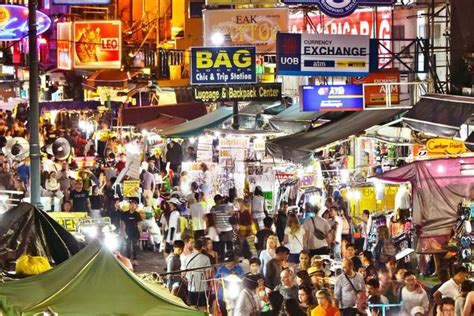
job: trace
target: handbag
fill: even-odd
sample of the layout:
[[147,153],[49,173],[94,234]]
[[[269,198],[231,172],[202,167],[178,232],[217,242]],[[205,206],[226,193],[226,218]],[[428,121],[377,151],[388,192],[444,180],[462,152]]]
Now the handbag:
[[318,229],[315,224],[314,217],[311,217],[311,220],[313,224],[314,232],[314,236],[319,240],[324,240],[326,236],[325,233]]

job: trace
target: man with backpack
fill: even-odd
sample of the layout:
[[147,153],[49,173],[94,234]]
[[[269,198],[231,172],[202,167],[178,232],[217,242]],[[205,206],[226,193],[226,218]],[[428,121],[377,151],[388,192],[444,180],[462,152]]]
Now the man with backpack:
[[330,238],[330,234],[331,228],[327,220],[315,213],[314,217],[307,218],[303,225],[305,231],[304,238],[303,237],[305,249],[309,249],[311,257],[315,255],[325,255],[329,254],[329,246],[328,239]]

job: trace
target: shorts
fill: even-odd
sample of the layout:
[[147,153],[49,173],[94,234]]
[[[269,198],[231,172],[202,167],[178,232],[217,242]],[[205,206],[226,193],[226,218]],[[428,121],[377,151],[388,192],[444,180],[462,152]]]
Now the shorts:
[[227,232],[221,232],[219,236],[220,240],[220,241],[225,242],[231,242],[232,240],[232,233],[234,232],[230,231],[225,231]]
[[164,247],[164,252],[168,254],[172,253],[173,249],[173,248],[172,244],[171,244],[167,242],[166,241],[165,249]]
[[190,306],[206,307],[207,306],[206,293],[204,292],[193,292],[189,291],[188,294],[188,302]]

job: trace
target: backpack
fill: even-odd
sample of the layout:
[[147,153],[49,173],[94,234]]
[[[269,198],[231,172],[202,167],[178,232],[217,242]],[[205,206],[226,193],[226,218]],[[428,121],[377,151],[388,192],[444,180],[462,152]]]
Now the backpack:
[[394,243],[392,239],[388,239],[383,242],[383,245],[381,251],[380,257],[380,261],[383,263],[385,263],[391,260],[391,259],[395,259],[395,256],[397,252],[397,250]]

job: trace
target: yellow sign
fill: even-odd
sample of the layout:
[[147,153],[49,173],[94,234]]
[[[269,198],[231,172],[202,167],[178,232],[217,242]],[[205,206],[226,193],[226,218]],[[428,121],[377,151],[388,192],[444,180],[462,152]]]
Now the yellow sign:
[[139,197],[140,193],[140,181],[138,180],[127,180],[125,181],[124,182],[123,191],[123,195],[126,197]]
[[427,141],[426,148],[428,156],[437,155],[435,156],[442,155],[457,155],[462,154],[467,152],[467,148],[465,147],[464,142],[455,140],[440,138],[435,138]]
[[88,214],[85,212],[52,212],[47,214],[55,220],[68,231],[76,231],[77,229],[77,224],[79,223],[81,219],[87,218]]

